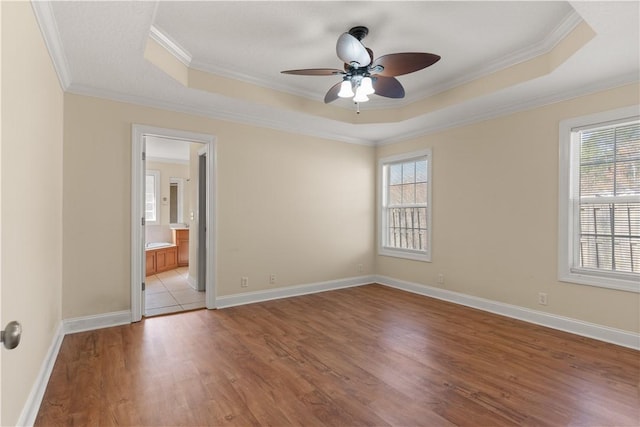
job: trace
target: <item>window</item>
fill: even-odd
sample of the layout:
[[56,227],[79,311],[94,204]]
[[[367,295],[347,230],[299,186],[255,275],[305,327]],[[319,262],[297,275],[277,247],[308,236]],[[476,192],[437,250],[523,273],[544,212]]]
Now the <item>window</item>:
[[430,261],[431,257],[431,150],[424,151],[381,159],[379,163],[379,185],[380,201],[379,254],[424,261]]
[[160,196],[159,192],[160,184],[160,172],[156,170],[146,170],[145,187],[145,224],[159,224],[160,220],[159,215],[159,200]]
[[559,270],[560,280],[617,289],[640,292],[640,118],[636,107],[565,121],[561,124],[560,147],[560,262]]

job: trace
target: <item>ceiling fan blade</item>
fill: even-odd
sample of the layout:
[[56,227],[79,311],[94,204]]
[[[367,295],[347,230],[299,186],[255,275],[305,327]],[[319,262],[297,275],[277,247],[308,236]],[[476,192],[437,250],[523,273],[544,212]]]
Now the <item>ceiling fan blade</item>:
[[328,76],[340,74],[345,74],[344,71],[338,69],[322,68],[318,68],[314,69],[305,69],[291,70],[281,71],[281,73],[286,74],[302,75],[317,76]]
[[336,52],[338,57],[345,63],[350,64],[354,62],[358,64],[358,67],[365,67],[371,63],[371,59],[364,45],[355,37],[348,33],[343,33],[338,39],[336,46]]
[[338,98],[338,94],[340,90],[342,82],[338,82],[338,83],[331,87],[325,96],[324,101],[327,104],[334,101]]
[[376,94],[384,97],[393,98],[403,98],[405,95],[405,91],[402,85],[396,78],[392,77],[387,77],[379,75],[374,75],[376,76],[372,76],[372,84]]
[[381,56],[372,63],[371,68],[380,65],[384,67],[383,71],[377,72],[378,75],[388,77],[397,76],[414,72],[432,65],[442,58],[438,55],[427,53],[396,53]]

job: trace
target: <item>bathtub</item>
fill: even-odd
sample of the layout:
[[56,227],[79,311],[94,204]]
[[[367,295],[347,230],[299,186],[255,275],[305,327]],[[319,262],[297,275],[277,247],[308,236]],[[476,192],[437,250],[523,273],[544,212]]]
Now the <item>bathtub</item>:
[[145,244],[145,250],[149,250],[162,248],[176,246],[172,243],[164,242],[150,242]]

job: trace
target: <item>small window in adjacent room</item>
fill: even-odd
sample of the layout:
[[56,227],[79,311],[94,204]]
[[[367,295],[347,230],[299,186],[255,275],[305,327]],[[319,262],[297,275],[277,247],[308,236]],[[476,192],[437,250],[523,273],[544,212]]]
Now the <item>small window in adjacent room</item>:
[[156,170],[146,170],[145,187],[145,223],[150,225],[159,224],[160,220],[159,216],[160,182],[160,172]]
[[564,281],[631,291],[640,292],[640,118],[638,114],[638,106],[565,121],[560,124],[560,234],[559,279]]
[[379,161],[379,189],[380,199],[379,254],[416,260],[431,261],[431,150],[425,150],[420,152],[384,158]]

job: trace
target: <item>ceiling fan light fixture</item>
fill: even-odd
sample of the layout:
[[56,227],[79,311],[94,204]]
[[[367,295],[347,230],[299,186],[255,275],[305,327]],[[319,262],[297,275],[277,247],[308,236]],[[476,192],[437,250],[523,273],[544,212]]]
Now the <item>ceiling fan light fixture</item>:
[[[289,74],[315,76],[342,76],[342,81],[332,85],[325,95],[323,103],[327,104],[341,98],[351,98],[356,105],[360,103],[369,101],[369,95],[375,94],[382,97],[398,99],[405,97],[405,91],[402,84],[394,77],[415,72],[432,65],[442,58],[438,55],[421,52],[404,52],[388,54],[375,58],[372,50],[364,45],[362,41],[369,31],[367,27],[357,26],[339,36],[336,46],[336,54],[343,64],[342,69],[330,68],[320,68],[287,70],[280,73]],[[357,113],[361,112],[357,107]]]
[[355,95],[354,94],[351,83],[349,80],[344,80],[341,84],[340,90],[338,93],[338,97],[345,98],[353,97]]
[[354,103],[360,103],[369,101],[369,97],[368,99],[366,92],[362,89],[362,86],[358,86],[357,90],[356,88],[356,93],[353,99]]
[[372,84],[372,80],[370,76],[365,76],[361,81],[359,89],[363,91],[364,95],[370,95],[375,93],[375,91]]

